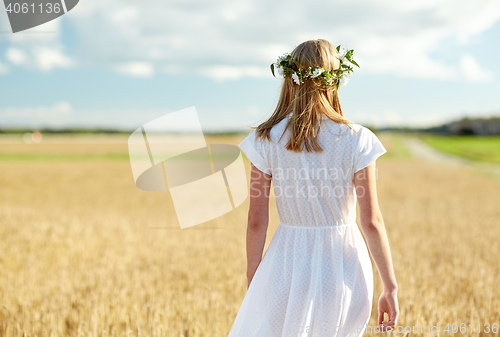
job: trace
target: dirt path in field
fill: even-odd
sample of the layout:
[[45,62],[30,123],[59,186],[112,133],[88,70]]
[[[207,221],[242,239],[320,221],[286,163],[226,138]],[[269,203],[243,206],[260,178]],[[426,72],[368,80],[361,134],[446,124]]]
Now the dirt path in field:
[[427,161],[449,165],[466,167],[500,175],[500,164],[494,164],[479,162],[444,153],[436,150],[421,140],[415,137],[408,136],[403,138],[404,143],[413,156]]

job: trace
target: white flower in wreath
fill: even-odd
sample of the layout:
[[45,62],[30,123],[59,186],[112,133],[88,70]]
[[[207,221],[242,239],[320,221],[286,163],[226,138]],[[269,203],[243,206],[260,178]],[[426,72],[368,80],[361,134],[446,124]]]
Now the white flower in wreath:
[[342,74],[340,78],[339,85],[339,86],[343,86],[347,84],[349,80],[349,78],[346,74]]
[[301,82],[297,73],[295,71],[292,75],[292,78],[294,82],[298,85],[302,84],[301,83]]
[[325,70],[322,68],[318,68],[314,70],[312,74],[312,78],[316,78],[322,74]]
[[288,54],[284,53],[286,54],[284,54],[281,56],[279,56],[277,63],[279,64],[281,62],[286,59]]
[[280,65],[278,68],[277,66],[277,73],[281,76],[283,76],[284,72],[283,74],[283,69]]

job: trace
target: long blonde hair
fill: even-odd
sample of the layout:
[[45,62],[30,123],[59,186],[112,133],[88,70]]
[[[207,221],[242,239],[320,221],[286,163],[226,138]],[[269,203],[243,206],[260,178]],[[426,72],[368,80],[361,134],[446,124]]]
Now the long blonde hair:
[[[293,113],[285,129],[291,128],[291,137],[285,148],[290,151],[301,152],[304,145],[307,152],[315,151],[322,152],[322,148],[318,145],[317,136],[321,126],[321,114],[336,123],[345,124],[352,129],[350,121],[344,117],[335,85],[325,86],[318,77],[305,80],[303,84],[299,85],[294,84],[291,77],[286,77],[283,82],[279,99],[277,106],[270,118],[261,124],[255,127],[257,138],[262,137],[271,140],[270,133],[272,127],[282,121],[288,114]],[[305,41],[296,47],[291,54],[292,58],[296,60],[299,67],[320,67],[328,71],[340,68],[340,62],[337,50],[331,43],[323,39]]]

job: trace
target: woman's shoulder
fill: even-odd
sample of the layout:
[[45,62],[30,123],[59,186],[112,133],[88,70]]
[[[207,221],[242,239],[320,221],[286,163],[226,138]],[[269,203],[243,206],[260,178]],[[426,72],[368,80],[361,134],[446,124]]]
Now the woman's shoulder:
[[370,128],[365,126],[361,124],[355,123],[351,123],[347,124],[342,124],[343,129],[350,129],[352,134],[358,133],[356,134],[369,134],[374,133]]
[[281,137],[286,138],[287,135],[282,135],[285,131],[288,133],[287,125],[289,120],[290,114],[283,119],[272,127],[270,131],[270,136],[273,142],[278,142]]
[[370,131],[369,130],[368,128],[360,124],[354,123],[350,123],[349,125],[351,126],[351,130],[356,131],[356,133],[360,134],[366,132],[366,130]]
[[365,129],[368,130],[367,128],[360,124],[355,123],[351,123],[345,124],[346,123],[341,123],[328,119],[322,122],[327,124],[331,132],[337,135],[344,135],[355,136],[360,135],[365,132],[366,132]]

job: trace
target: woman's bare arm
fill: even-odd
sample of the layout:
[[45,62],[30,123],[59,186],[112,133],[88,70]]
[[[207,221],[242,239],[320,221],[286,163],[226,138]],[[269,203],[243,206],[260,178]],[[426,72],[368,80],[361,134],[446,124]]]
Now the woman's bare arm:
[[247,235],[246,241],[247,251],[247,270],[248,288],[262,258],[262,254],[264,249],[269,219],[269,197],[271,182],[271,176],[260,171],[251,163],[250,199],[248,218]]
[[[376,170],[375,161],[365,168],[355,173],[353,182],[356,188],[357,198],[360,210],[360,225],[367,242],[367,245],[379,272],[383,285],[383,292],[379,300],[379,323],[388,326],[395,327],[399,311],[397,299],[397,292],[398,288],[393,268],[392,260],[389,243],[384,223],[381,212],[379,208],[376,187]],[[384,313],[388,313],[389,321],[384,321]]]

